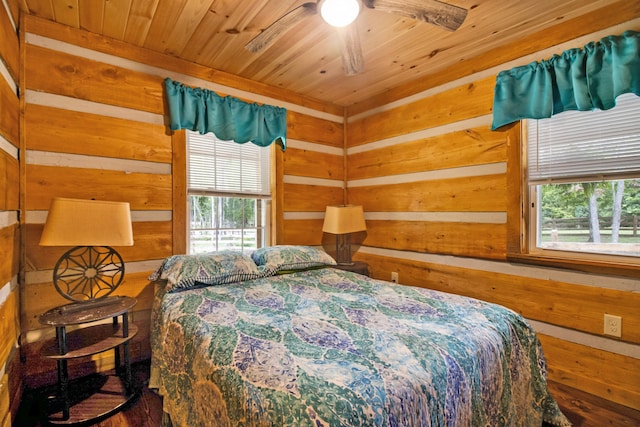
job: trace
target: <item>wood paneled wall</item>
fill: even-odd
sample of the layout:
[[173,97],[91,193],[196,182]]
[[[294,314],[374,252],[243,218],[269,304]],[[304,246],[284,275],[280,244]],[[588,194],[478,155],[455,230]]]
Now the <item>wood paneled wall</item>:
[[[469,296],[504,305],[524,315],[539,333],[548,362],[551,379],[636,409],[640,409],[640,280],[511,263],[507,261],[507,239],[511,229],[508,218],[520,218],[517,192],[520,176],[509,176],[513,159],[519,159],[509,138],[520,137],[514,130],[490,132],[494,81],[498,71],[549,57],[571,47],[581,47],[588,41],[640,27],[640,22],[636,20],[614,28],[600,29],[592,22],[594,33],[496,67],[484,70],[430,89],[422,93],[348,117],[347,127],[347,202],[364,205],[368,234],[355,258],[368,261],[374,277],[389,280],[392,272],[398,272],[400,283],[426,287]],[[623,317],[623,334],[620,340],[603,336],[603,316],[606,312]],[[561,42],[548,35],[548,47]]]
[[16,413],[20,398],[22,379],[19,367],[20,361],[18,347],[18,340],[20,331],[19,312],[19,302],[20,298],[18,282],[20,252],[19,199],[20,176],[19,172],[20,132],[19,120],[20,102],[18,95],[19,81],[19,46],[17,28],[9,10],[3,4],[0,8],[0,425],[5,426],[11,425],[12,415]]
[[[277,91],[191,64],[89,33],[29,17],[24,17],[24,111],[23,115],[25,155],[23,196],[24,200],[25,282],[22,292],[21,314],[26,384],[32,386],[55,382],[55,364],[38,357],[44,338],[51,338],[55,331],[39,324],[38,316],[45,311],[66,302],[55,290],[51,281],[52,269],[58,259],[69,247],[42,247],[38,244],[52,197],[90,198],[130,202],[132,212],[134,247],[116,247],[125,261],[126,278],[116,293],[139,299],[131,317],[140,329],[131,346],[133,360],[150,358],[149,328],[153,289],[147,278],[166,256],[184,251],[186,238],[185,221],[185,151],[182,132],[172,135],[165,123],[166,110],[162,80],[167,77],[192,85],[257,102],[264,102],[288,108],[288,148],[284,153],[275,148],[274,171],[277,241],[316,244],[321,241],[320,221],[326,204],[343,203],[344,170],[342,109],[318,103],[284,91]],[[111,351],[70,367],[72,375],[87,371],[109,369],[114,365]]]
[[277,194],[280,207],[277,216],[279,223],[276,229],[276,244],[295,244],[318,245],[322,243],[322,223],[326,206],[344,203],[344,171],[343,162],[344,154],[343,141],[344,137],[342,116],[339,121],[319,118],[288,111],[288,130],[289,148],[284,152],[277,152]]

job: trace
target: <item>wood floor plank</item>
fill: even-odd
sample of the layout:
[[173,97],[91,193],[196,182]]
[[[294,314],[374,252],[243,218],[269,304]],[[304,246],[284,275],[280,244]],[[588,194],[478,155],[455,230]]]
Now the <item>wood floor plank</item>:
[[549,381],[549,388],[564,414],[570,419],[574,427],[603,427],[607,426],[618,427],[640,427],[640,411],[617,404],[592,395],[559,383]]

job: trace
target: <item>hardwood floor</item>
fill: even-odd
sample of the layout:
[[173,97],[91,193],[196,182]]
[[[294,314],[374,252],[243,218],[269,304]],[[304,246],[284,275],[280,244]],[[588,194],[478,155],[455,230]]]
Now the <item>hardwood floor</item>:
[[[97,427],[160,427],[162,419],[162,401],[160,396],[148,389],[147,385],[149,376],[149,361],[132,364],[132,372],[135,383],[141,391],[139,397],[121,411],[97,423],[86,423],[81,425],[93,425]],[[46,409],[43,394],[47,394],[42,390],[26,391],[23,397],[20,408],[12,426],[23,427],[41,427],[49,424],[41,422],[45,417]]]
[[[640,427],[640,412],[602,399],[558,383],[550,382],[549,387],[561,408],[574,427]],[[160,427],[162,419],[162,402],[160,397],[146,387],[149,373],[149,366],[147,362],[132,365],[134,376],[140,385],[142,390],[139,398],[121,412],[117,413],[95,425],[97,427]],[[36,393],[26,393],[19,411],[13,425],[19,427],[39,427],[43,425],[40,421],[44,408]]]
[[603,427],[607,426],[618,427],[640,427],[640,411],[636,410],[620,405],[614,403],[559,383],[549,382],[548,386],[552,394],[555,398],[566,417],[572,422],[574,427]]

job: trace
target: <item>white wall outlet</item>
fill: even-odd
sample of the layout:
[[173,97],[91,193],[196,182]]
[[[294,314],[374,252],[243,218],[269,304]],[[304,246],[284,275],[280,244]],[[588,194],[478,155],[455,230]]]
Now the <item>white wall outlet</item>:
[[607,335],[617,337],[621,337],[622,321],[622,317],[608,314],[604,314],[604,334]]
[[394,283],[399,283],[399,281],[398,272],[392,272],[391,275],[391,281]]

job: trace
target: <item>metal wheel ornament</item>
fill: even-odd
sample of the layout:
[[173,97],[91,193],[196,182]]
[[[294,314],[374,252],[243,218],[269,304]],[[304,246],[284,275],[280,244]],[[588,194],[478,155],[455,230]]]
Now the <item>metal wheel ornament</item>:
[[106,246],[77,246],[66,252],[57,263],[54,270],[53,281],[58,292],[67,299],[73,301],[85,301],[105,297],[113,292],[120,284],[124,277],[124,263],[122,258],[113,248]]

